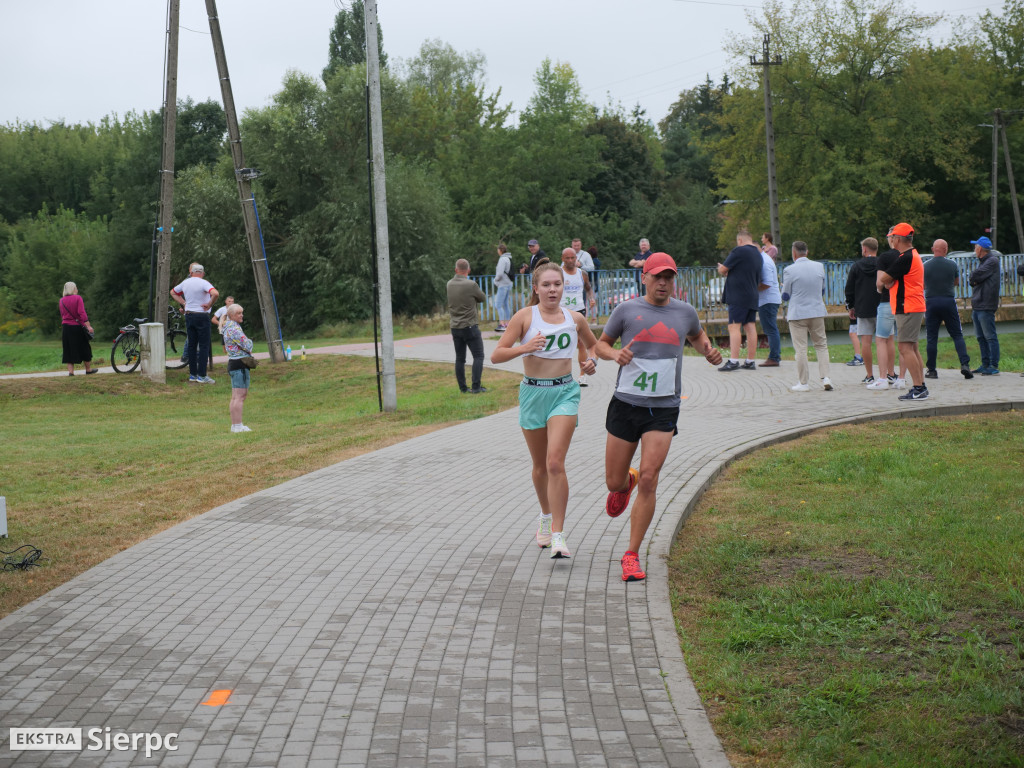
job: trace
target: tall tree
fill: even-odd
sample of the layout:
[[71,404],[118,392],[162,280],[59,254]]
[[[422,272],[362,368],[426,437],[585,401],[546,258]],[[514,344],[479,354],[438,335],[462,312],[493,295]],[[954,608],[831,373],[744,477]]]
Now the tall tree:
[[[856,255],[859,238],[882,232],[896,220],[925,221],[933,199],[931,188],[936,181],[920,171],[924,167],[939,169],[947,177],[968,173],[973,126],[944,112],[954,105],[959,112],[976,100],[970,78],[946,78],[942,62],[920,53],[925,36],[939,18],[908,11],[896,0],[877,5],[871,0],[797,0],[791,7],[767,6],[764,19],[755,21],[756,38],[736,41],[731,48],[738,59],[759,48],[763,34],[770,33],[773,49],[782,55],[783,64],[772,71],[776,148],[783,236],[807,241],[818,255],[844,259]],[[723,246],[739,223],[762,228],[768,221],[762,95],[755,68],[741,69],[741,86],[725,99],[722,121],[727,133],[713,143],[715,171],[722,180],[725,196],[737,202],[725,208],[728,224],[719,241]],[[942,100],[921,98],[923,94],[938,96],[941,87]]]
[[[348,67],[366,62],[365,14],[363,0],[353,0],[351,9],[342,9],[337,13],[334,26],[331,30],[327,65],[322,72],[322,78],[326,83],[340,67]],[[384,70],[387,66],[387,56],[383,49],[383,35],[382,28],[378,23],[378,45],[380,66]]]
[[523,119],[527,121],[543,118],[550,118],[558,121],[587,123],[596,116],[596,108],[585,100],[576,74],[571,65],[560,61],[552,62],[550,58],[544,58],[534,76],[535,90],[523,114]]

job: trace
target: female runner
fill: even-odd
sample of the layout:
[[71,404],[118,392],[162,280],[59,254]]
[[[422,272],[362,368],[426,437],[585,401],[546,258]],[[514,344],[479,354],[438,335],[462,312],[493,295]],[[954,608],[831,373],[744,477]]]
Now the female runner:
[[520,386],[520,422],[533,463],[532,478],[541,508],[536,540],[541,548],[551,546],[551,558],[571,557],[563,533],[569,490],[565,467],[565,458],[576,426],[581,387],[572,377],[572,363],[578,341],[583,341],[588,357],[580,369],[587,375],[596,373],[595,349],[597,341],[584,317],[560,306],[563,290],[563,273],[559,266],[549,262],[540,265],[533,271],[530,304],[514,314],[490,359],[494,363],[507,362],[519,356],[523,356],[524,378]]

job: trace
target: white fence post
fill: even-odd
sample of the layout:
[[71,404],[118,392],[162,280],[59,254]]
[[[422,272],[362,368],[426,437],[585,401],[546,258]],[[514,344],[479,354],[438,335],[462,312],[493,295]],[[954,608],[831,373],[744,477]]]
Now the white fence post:
[[8,532],[6,509],[6,500],[4,496],[0,496],[0,538],[7,538]]
[[145,323],[140,326],[141,373],[155,383],[166,383],[166,347],[164,339],[163,325],[159,323]]

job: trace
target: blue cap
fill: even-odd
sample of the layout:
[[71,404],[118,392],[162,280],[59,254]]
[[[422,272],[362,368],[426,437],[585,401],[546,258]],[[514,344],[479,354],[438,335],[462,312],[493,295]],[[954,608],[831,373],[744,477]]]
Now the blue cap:
[[992,250],[992,243],[989,237],[983,236],[978,239],[974,241],[970,241],[972,245],[979,245],[983,248],[987,250]]
[[527,245],[530,246],[535,245],[539,245],[538,241],[536,239],[533,239],[529,240]]

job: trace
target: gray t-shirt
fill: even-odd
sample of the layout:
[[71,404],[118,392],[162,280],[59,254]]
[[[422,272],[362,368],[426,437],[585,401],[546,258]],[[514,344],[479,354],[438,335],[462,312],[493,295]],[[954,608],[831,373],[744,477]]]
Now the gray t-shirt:
[[673,298],[664,306],[651,304],[642,296],[622,303],[614,309],[604,329],[604,334],[613,339],[620,339],[623,347],[633,342],[630,348],[634,357],[630,364],[619,368],[614,397],[629,404],[648,407],[679,407],[681,400],[681,368],[685,339],[700,334],[701,326],[697,312],[690,304]]

